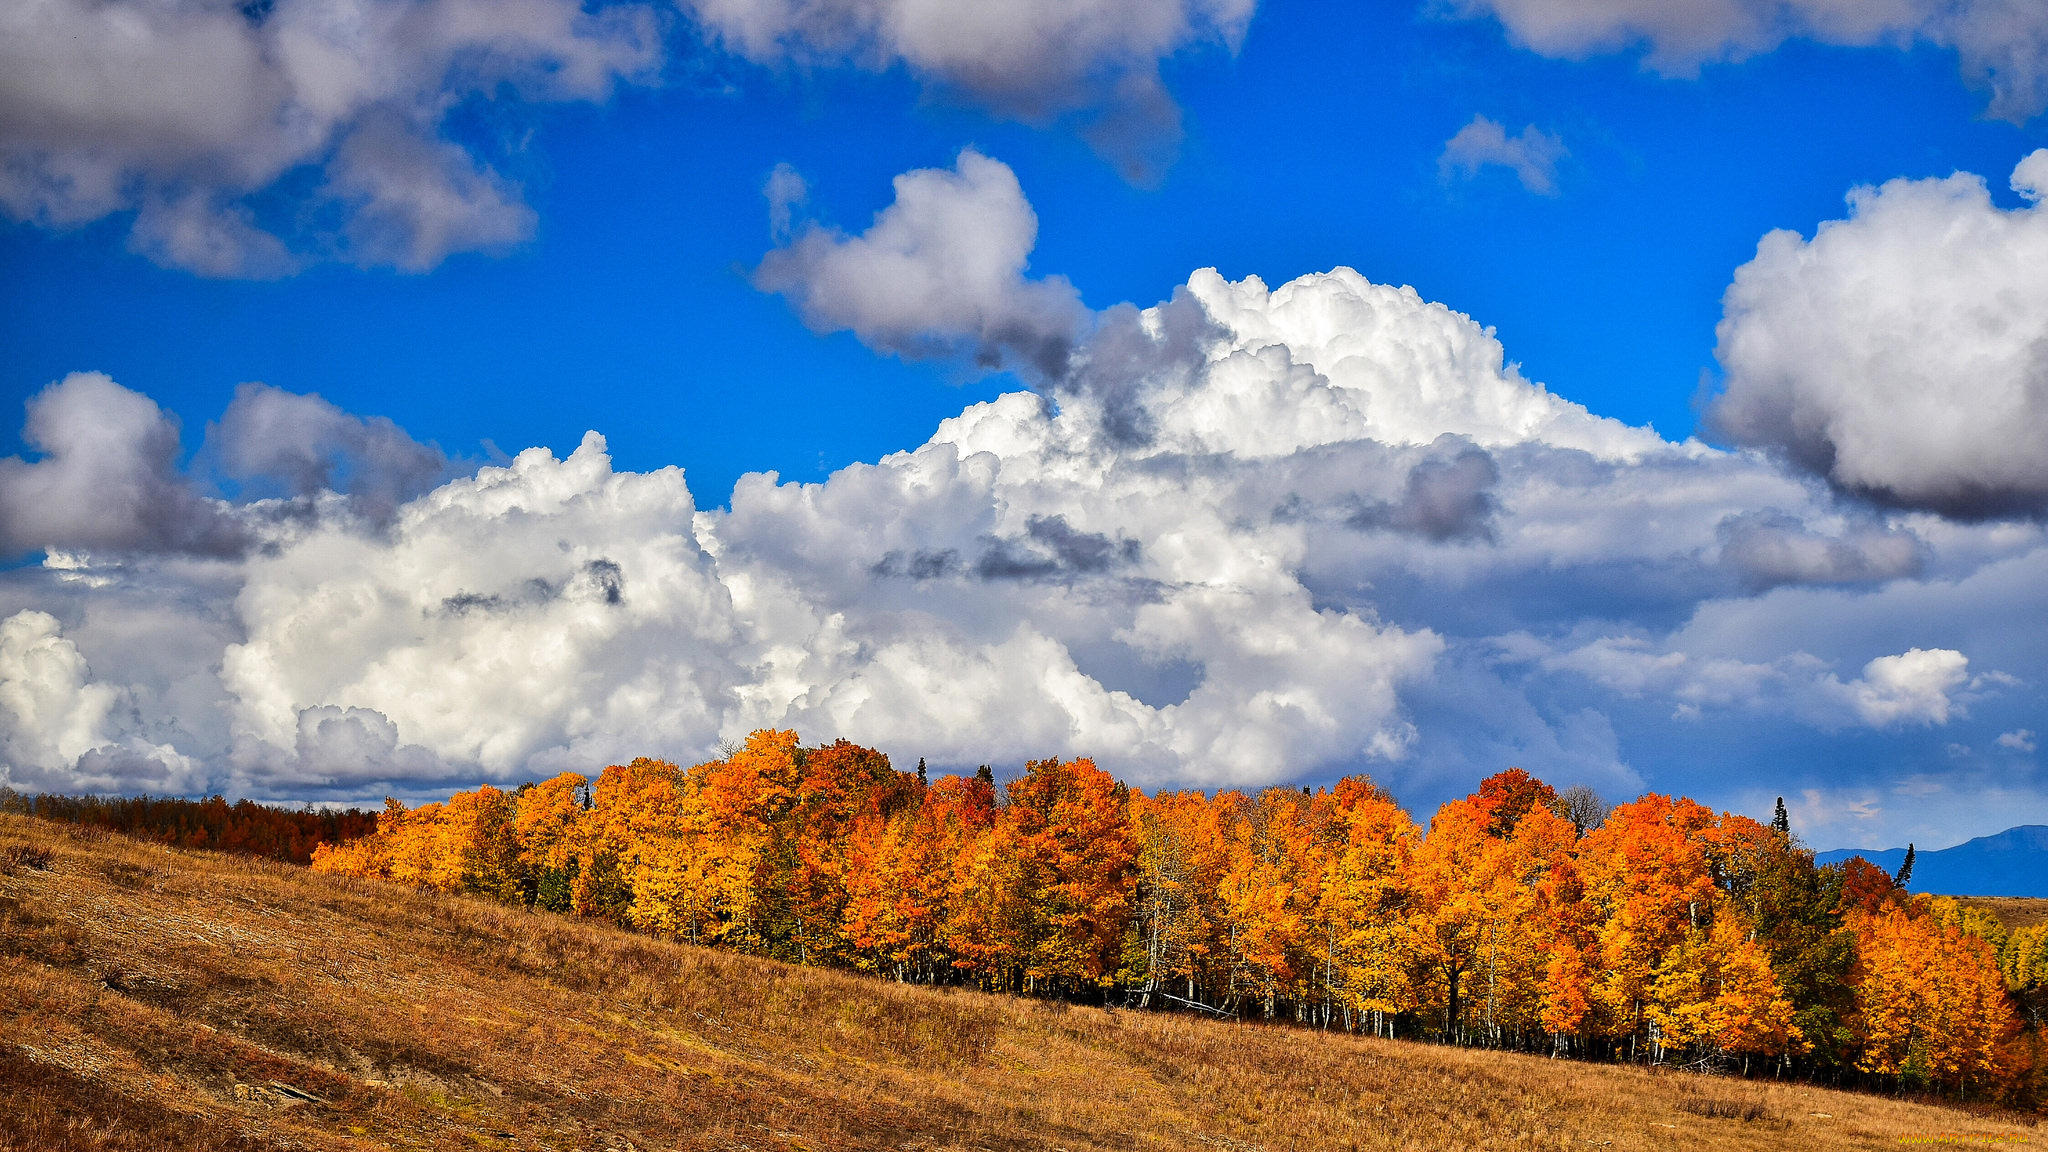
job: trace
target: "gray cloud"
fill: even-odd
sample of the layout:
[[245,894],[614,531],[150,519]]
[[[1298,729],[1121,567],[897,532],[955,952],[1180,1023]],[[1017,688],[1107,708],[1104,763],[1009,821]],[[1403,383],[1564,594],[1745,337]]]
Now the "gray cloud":
[[1360,528],[1382,528],[1415,533],[1436,542],[1490,538],[1491,518],[1497,507],[1491,491],[1501,474],[1490,453],[1456,437],[1446,436],[1435,447],[1439,450],[1410,468],[1400,497],[1394,501],[1371,504],[1355,513],[1349,523]]
[[2022,124],[2048,106],[2048,11],[2030,0],[1712,0],[1680,4],[1659,0],[1450,0],[1449,9],[1465,16],[1493,16],[1513,41],[1547,56],[1573,58],[1642,47],[1645,67],[1667,74],[1692,75],[1702,63],[1741,59],[1769,51],[1793,37],[1846,46],[1930,44],[1957,50],[1965,80],[1989,94],[1989,115]]
[[1086,0],[1056,5],[1004,2],[968,6],[923,4],[902,0],[687,0],[687,7],[711,36],[747,60],[808,66],[848,64],[879,71],[901,66],[938,92],[952,94],[1006,117],[1037,124],[1078,116],[1083,136],[1133,180],[1151,179],[1170,162],[1180,140],[1180,114],[1158,75],[1160,62],[1185,49],[1208,42],[1236,50],[1252,15],[1257,0]]
[[543,577],[528,577],[498,592],[480,593],[463,590],[442,598],[437,611],[443,615],[461,616],[473,613],[494,613],[541,608],[564,597],[616,607],[625,602],[625,579],[622,567],[610,559],[602,557],[586,561],[565,579],[553,580]]
[[330,491],[353,496],[375,517],[387,516],[400,502],[418,495],[446,476],[449,464],[439,449],[418,443],[386,417],[354,417],[315,394],[295,394],[261,383],[242,383],[219,422],[209,428],[206,445],[228,477],[262,488],[266,481],[281,484],[286,495],[300,498]]
[[198,496],[177,469],[180,440],[178,422],[144,395],[128,390],[101,373],[74,373],[30,399],[23,439],[43,457],[31,463],[16,456],[0,460],[0,551],[11,553],[40,549],[132,551],[182,551],[223,556],[238,553],[248,542],[248,533],[223,503]]
[[1814,531],[1796,518],[1774,510],[1740,513],[1721,522],[1721,561],[1737,570],[1750,587],[1759,589],[1794,583],[1839,584],[1869,584],[1920,574],[1924,564],[1925,543],[1911,533],[1868,524],[1854,527],[1835,537]]
[[1559,137],[1530,125],[1514,136],[1507,135],[1502,125],[1482,115],[1477,115],[1447,142],[1438,158],[1440,177],[1446,181],[1455,173],[1468,181],[1489,165],[1509,168],[1527,191],[1544,196],[1557,196],[1557,163],[1569,154]]
[[1086,575],[1106,572],[1115,566],[1136,563],[1143,553],[1139,542],[1133,539],[1116,540],[1105,534],[1076,531],[1062,514],[1029,517],[1023,539],[992,539],[974,567],[974,574],[984,579],[1035,579],[1062,575]]
[[1706,413],[1711,427],[1732,441],[1767,448],[1844,488],[1894,506],[1932,510],[1964,519],[2048,512],[2048,212],[2038,201],[2048,186],[2048,149],[2020,162],[2011,183],[2032,203],[2009,212],[1993,205],[1981,178],[1961,173],[1944,179],[1900,180],[1850,193],[1850,218],[1822,224],[1810,241],[1786,230],[1768,234],[1727,291],[1716,353],[1725,371],[1725,387]]
[[399,504],[424,492],[447,475],[448,464],[438,449],[414,441],[388,419],[352,417],[316,395],[299,395],[261,384],[242,384],[219,422],[210,426],[201,459],[244,486],[237,504],[206,495],[180,465],[180,424],[148,398],[98,373],[74,373],[31,398],[23,436],[40,459],[0,458],[0,550],[12,553],[34,550],[140,555],[170,553],[231,559],[259,542],[272,541],[287,522],[339,515],[363,517],[370,524],[386,523]]
[[[660,19],[651,5],[618,3],[589,12],[573,0],[285,0],[257,5],[211,0],[45,0],[11,6],[0,18],[0,208],[16,218],[59,228],[133,211],[130,248],[163,265],[224,277],[277,277],[324,257],[423,271],[455,252],[498,250],[530,236],[534,219],[515,184],[442,131],[450,111],[468,98],[512,93],[529,102],[603,101],[618,83],[652,83],[661,67]],[[303,187],[285,209],[261,208],[283,189]]]

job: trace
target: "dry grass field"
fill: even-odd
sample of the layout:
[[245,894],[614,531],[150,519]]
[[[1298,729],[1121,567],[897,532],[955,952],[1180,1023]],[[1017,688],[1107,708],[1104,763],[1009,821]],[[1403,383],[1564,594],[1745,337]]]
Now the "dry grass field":
[[1960,897],[1961,903],[1983,908],[1998,918],[2009,931],[2048,922],[2048,899],[2017,897]]
[[0,815],[0,1151],[71,1149],[921,1149],[1645,1149],[1888,1149],[1940,1140],[2011,1147],[2048,1142],[2032,1118],[1820,1090],[1263,1027],[912,988],[664,943],[581,922],[307,872],[297,867],[165,849]]

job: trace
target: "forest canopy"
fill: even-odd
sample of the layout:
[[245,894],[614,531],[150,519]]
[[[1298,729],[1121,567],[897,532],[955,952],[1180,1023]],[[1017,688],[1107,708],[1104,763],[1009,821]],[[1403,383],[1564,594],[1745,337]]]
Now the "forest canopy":
[[855,968],[899,980],[1217,1013],[1603,1059],[1658,1061],[1936,1090],[1960,1096],[2041,1099],[2040,1001],[2048,976],[2048,937],[2040,927],[2009,933],[1992,915],[1949,898],[1910,894],[1865,860],[1820,867],[1782,819],[1771,825],[1653,793],[1609,809],[1583,788],[1560,794],[1518,768],[1500,772],[1420,826],[1383,790],[1361,775],[1325,788],[1143,794],[1086,760],[1037,760],[1000,790],[986,767],[971,778],[896,771],[882,753],[843,741],[808,749],[793,731],[760,731],[722,757],[687,769],[652,758],[504,790],[486,786],[414,809],[389,800],[373,835],[318,848],[312,867],[618,922],[654,934],[806,964]]

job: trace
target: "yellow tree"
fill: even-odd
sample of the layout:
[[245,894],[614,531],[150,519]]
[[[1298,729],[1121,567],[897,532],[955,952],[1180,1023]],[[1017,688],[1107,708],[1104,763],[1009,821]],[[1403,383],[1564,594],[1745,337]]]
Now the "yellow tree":
[[1407,813],[1366,777],[1350,777],[1338,782],[1327,799],[1336,839],[1325,856],[1312,927],[1323,951],[1322,965],[1327,990],[1346,1016],[1347,1027],[1364,1020],[1377,1032],[1388,1032],[1394,1016],[1415,1006],[1416,996],[1403,943],[1402,923],[1412,899],[1407,871],[1421,833]]
[[1160,793],[1155,798],[1133,792],[1129,803],[1130,819],[1138,846],[1136,889],[1134,893],[1134,956],[1131,961],[1133,979],[1140,982],[1144,995],[1165,994],[1169,983],[1178,979],[1189,984],[1187,999],[1191,999],[1195,960],[1206,943],[1208,925],[1204,917],[1196,857],[1209,804],[1200,793]]
[[1992,946],[1956,922],[1945,923],[1924,896],[1908,903],[1893,898],[1873,911],[1857,911],[1850,919],[1859,939],[1855,984],[1862,1052],[1857,1065],[1867,1072],[1896,1076],[1906,1082],[1950,1087],[1960,1094],[1972,1086],[1997,1085],[2013,1073],[2005,1061],[2006,1046],[2018,1028]]
[[635,873],[636,913],[643,883],[652,891],[658,890],[665,912],[642,921],[701,943],[723,943],[742,949],[757,949],[763,944],[760,874],[778,822],[794,801],[801,771],[798,740],[793,731],[762,730],[751,733],[743,745],[723,759],[701,764],[689,773],[681,797],[678,833]]
[[[1442,1009],[1446,1038],[1467,1036],[1470,1008],[1478,1008],[1477,1024],[1489,1044],[1540,1028],[1547,960],[1554,935],[1541,920],[1549,871],[1573,846],[1575,829],[1542,802],[1543,787],[1516,770],[1496,776],[1474,796],[1445,804],[1432,820],[1429,834],[1414,854],[1410,874],[1415,896],[1406,923],[1411,958],[1423,974],[1430,1005]],[[1502,792],[1520,801],[1503,805]],[[1500,780],[1519,787],[1498,789]]]
[[[389,876],[393,881],[415,887],[448,890],[459,875],[459,863],[450,859],[441,825],[442,803],[430,803],[408,810],[388,800],[386,812],[380,818],[380,833],[389,836]],[[387,833],[383,817],[393,817]]]
[[565,772],[542,782],[521,788],[515,795],[516,809],[514,828],[521,866],[531,879],[530,903],[546,911],[568,911],[572,906],[572,889],[576,873],[580,871],[582,794],[589,781],[579,773]]
[[1216,891],[1227,965],[1227,993],[1231,999],[1257,1003],[1267,1017],[1274,1015],[1282,998],[1300,999],[1307,989],[1318,952],[1309,924],[1323,875],[1324,841],[1312,798],[1292,789],[1268,789],[1253,802],[1244,805],[1228,836],[1228,859]]
[[1779,1054],[1799,1044],[1800,1035],[1793,1023],[1794,1005],[1784,996],[1764,950],[1738,909],[1725,907],[1707,929],[1690,928],[1661,965],[1652,986],[1649,1013],[1666,1045],[1693,1047],[1704,1052],[1739,1056]]
[[690,866],[681,817],[684,778],[675,764],[648,758],[637,758],[628,764],[606,767],[592,786],[592,808],[579,819],[579,846],[584,856],[571,887],[571,907],[577,914],[623,920],[644,927],[688,936],[690,910],[681,879]]
[[316,846],[311,861],[311,870],[363,877],[392,879],[393,848],[399,830],[409,815],[405,805],[394,798],[386,798],[384,812],[378,814],[375,830],[369,835],[338,844],[323,843]]

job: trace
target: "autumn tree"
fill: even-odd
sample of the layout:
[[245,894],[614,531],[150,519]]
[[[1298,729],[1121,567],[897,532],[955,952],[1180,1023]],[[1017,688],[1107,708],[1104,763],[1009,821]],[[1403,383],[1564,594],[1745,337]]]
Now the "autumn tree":
[[[691,770],[650,758],[605,768],[594,781],[570,772],[507,793],[487,784],[414,809],[391,799],[369,834],[313,852],[314,868],[614,920],[642,931],[809,964],[844,965],[911,982],[974,981],[986,988],[1083,997],[1123,984],[1142,1006],[1197,1006],[1376,1032],[1427,1031],[1454,1042],[1707,1061],[1746,1068],[1756,1057],[1785,1061],[1785,1068],[2011,1099],[2048,1089],[2038,1015],[2048,992],[2048,929],[2007,930],[1988,910],[1947,897],[1916,896],[1864,859],[1818,868],[1780,810],[1770,825],[1654,794],[1607,811],[1587,789],[1558,794],[1519,768],[1498,773],[1434,813],[1426,836],[1388,794],[1361,776],[1318,790],[1135,794],[1088,760],[1036,760],[999,796],[987,766],[969,778],[896,772],[882,753],[843,741],[806,749],[792,731],[762,731]],[[2012,993],[2035,1015],[2035,1030],[2020,1033]]]
[[1254,1002],[1268,1018],[1275,1014],[1283,998],[1297,996],[1308,988],[1316,945],[1310,919],[1320,890],[1327,839],[1324,822],[1311,797],[1292,789],[1267,789],[1249,803],[1237,797],[1228,802],[1243,812],[1228,832],[1228,859],[1217,888],[1227,965],[1224,993],[1228,999]]
[[1151,996],[1173,996],[1172,987],[1179,986],[1182,1001],[1195,1001],[1197,979],[1206,961],[1216,956],[1218,926],[1222,919],[1217,894],[1229,861],[1227,828],[1236,822],[1243,797],[1228,793],[1213,802],[1198,792],[1161,793],[1151,798],[1135,792],[1130,799],[1130,819],[1138,850],[1131,936],[1124,966],[1141,990],[1141,1006],[1149,1006]]
[[1025,775],[1010,783],[998,828],[1001,850],[1011,855],[1013,864],[1004,870],[1017,889],[1023,914],[1012,927],[1021,932],[1016,951],[1030,989],[1046,984],[1075,991],[1110,984],[1118,970],[1124,929],[1129,919],[1132,882],[1136,874],[1137,842],[1128,817],[1128,790],[1087,759],[1069,761],[1043,760],[1028,763]]
[[1415,897],[1410,884],[1411,858],[1421,837],[1419,828],[1388,794],[1362,776],[1340,780],[1326,799],[1333,841],[1325,854],[1311,926],[1319,947],[1323,987],[1348,1024],[1354,1019],[1378,1032],[1388,1032],[1395,1016],[1418,1005],[1402,927]]
[[579,773],[565,772],[542,782],[523,786],[515,793],[514,831],[521,865],[530,881],[525,902],[548,911],[569,911],[573,905],[572,896],[574,881],[580,867],[581,798],[589,780]]
[[893,770],[886,755],[842,739],[802,756],[801,773],[786,818],[777,822],[768,810],[769,843],[757,877],[758,902],[774,908],[775,929],[784,957],[798,963],[845,959],[847,943],[842,933],[853,863],[851,835],[858,821],[886,828],[894,814],[919,802],[916,778]]
[[1645,1028],[1651,1023],[1656,981],[1663,959],[1710,915],[1715,889],[1699,834],[1712,823],[1712,813],[1692,801],[1647,794],[1636,801],[1616,807],[1603,824],[1583,840],[1577,857],[1597,941],[1598,970],[1589,990],[1610,1035],[1627,1040],[1632,1057],[1638,1040],[1657,1041]]
[[1857,910],[1852,919],[1859,943],[1855,980],[1862,1048],[1858,1066],[1869,1073],[1895,1077],[1904,1084],[1944,1087],[1960,1094],[1972,1087],[1994,1086],[2014,1073],[2003,1060],[2007,1044],[2018,1029],[1991,944],[1938,914],[1924,899],[1889,902],[1872,911]]

